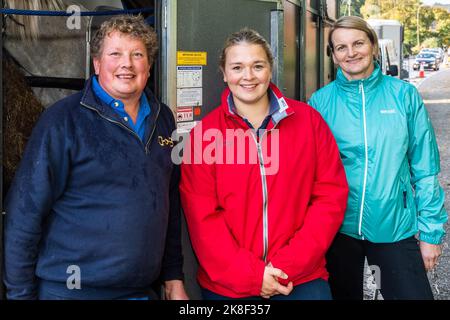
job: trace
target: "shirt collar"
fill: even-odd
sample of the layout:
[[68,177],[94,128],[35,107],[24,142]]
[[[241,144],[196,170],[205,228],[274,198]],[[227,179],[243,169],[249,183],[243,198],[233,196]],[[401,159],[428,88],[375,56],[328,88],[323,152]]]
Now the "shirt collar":
[[93,76],[92,87],[94,91],[94,92],[100,99],[103,102],[108,105],[112,107],[119,107],[123,108],[124,106],[123,102],[112,97],[102,88],[98,81],[97,76]]
[[[268,116],[272,116],[273,114],[279,110],[279,108],[278,99],[273,91],[269,87],[268,91],[269,95],[269,112]],[[234,102],[232,93],[230,92],[229,96],[228,97],[228,104],[230,113],[233,114],[238,115],[238,113],[235,105]]]
[[[101,86],[98,81],[97,76],[93,76],[92,85],[94,92],[102,102],[108,105],[117,111],[121,112],[125,112],[124,104],[121,100],[115,99],[106,92]],[[140,100],[139,117],[145,118],[150,112],[150,106],[147,98],[145,94],[141,94]]]

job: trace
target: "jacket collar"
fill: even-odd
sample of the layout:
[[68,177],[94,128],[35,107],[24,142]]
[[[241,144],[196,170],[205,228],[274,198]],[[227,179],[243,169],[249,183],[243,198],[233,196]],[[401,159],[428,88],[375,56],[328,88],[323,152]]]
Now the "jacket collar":
[[[111,107],[96,96],[92,87],[92,83],[93,75],[86,82],[83,90],[82,91],[82,97],[80,103],[85,107],[96,110],[100,115],[104,117],[121,123],[126,126],[128,126]],[[152,111],[147,119],[147,123],[144,136],[144,141],[147,141],[151,137],[151,133],[156,124],[161,108],[160,102],[156,98],[151,91],[151,90],[146,87],[143,93],[146,97]]]
[[[275,101],[271,101],[272,108],[271,109],[271,122],[272,124],[268,126],[268,130],[269,129],[274,126],[283,119],[294,112],[293,108],[288,105],[285,98],[281,92],[276,86],[276,85],[271,82],[268,89],[270,97],[275,99]],[[222,109],[227,116],[233,118],[243,121],[240,116],[233,112],[234,106],[230,104],[230,99],[232,102],[232,94],[228,86],[223,92],[221,98],[221,105]]]
[[363,84],[365,92],[369,92],[376,88],[383,76],[380,68],[378,63],[374,61],[374,69],[372,73],[368,78],[356,80],[348,80],[345,76],[340,67],[338,70],[336,80],[337,85],[345,91],[355,93],[359,93],[359,88],[360,84]]

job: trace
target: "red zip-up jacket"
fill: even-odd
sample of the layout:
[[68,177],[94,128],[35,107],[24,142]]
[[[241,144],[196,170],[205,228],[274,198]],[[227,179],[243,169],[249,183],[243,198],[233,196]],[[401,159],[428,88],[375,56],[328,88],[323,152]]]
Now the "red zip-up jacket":
[[325,254],[342,222],[347,202],[348,188],[345,173],[334,137],[319,113],[305,103],[283,97],[277,87],[271,84],[270,88],[272,99],[276,99],[279,108],[273,114],[265,132],[257,136],[240,116],[234,113],[229,104],[231,92],[227,88],[222,95],[221,106],[212,111],[191,131],[190,140],[185,146],[180,187],[182,202],[193,247],[199,261],[198,280],[202,287],[221,295],[236,298],[260,295],[265,265],[269,263],[288,274],[288,280],[278,280],[285,285],[290,281],[296,285],[320,278],[327,279],[328,274],[325,268]]

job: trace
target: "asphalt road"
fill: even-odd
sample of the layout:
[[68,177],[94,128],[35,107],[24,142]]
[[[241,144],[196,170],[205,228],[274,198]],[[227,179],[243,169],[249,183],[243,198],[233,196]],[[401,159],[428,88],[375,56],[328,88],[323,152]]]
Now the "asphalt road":
[[[441,171],[439,178],[442,187],[444,188],[446,196],[445,207],[450,214],[450,68],[442,69],[424,80],[417,86],[422,96],[434,127],[440,153],[441,167]],[[448,222],[446,226],[447,234],[443,244],[443,253],[436,271],[430,273],[429,276],[435,297],[435,299],[444,300],[450,300],[450,226]]]
[[[420,78],[417,71],[411,72],[408,81],[417,87],[424,100],[425,106],[429,113],[435,132],[440,154],[441,172],[439,175],[439,181],[445,192],[446,198],[445,207],[450,214],[450,64],[442,64],[439,71],[425,71],[425,78]],[[443,245],[443,252],[439,264],[434,271],[428,273],[434,296],[438,300],[450,300],[450,225],[448,222],[445,227],[447,232]],[[375,295],[374,285],[370,276],[366,275],[364,282],[364,299],[371,300],[376,296],[377,299],[383,299],[381,294]]]

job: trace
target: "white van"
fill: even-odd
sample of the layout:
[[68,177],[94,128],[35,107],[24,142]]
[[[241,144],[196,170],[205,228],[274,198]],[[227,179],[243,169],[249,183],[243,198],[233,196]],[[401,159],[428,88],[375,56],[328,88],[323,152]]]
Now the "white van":
[[397,62],[401,60],[399,60],[399,54],[395,48],[394,41],[391,39],[379,39],[378,41],[379,47],[379,51],[378,62],[380,65],[383,74],[390,75],[395,77],[399,77],[399,71],[398,71],[401,66],[397,65]]
[[391,39],[393,42],[393,46],[395,50],[396,59],[390,57],[390,65],[397,65],[399,75],[401,79],[408,78],[407,70],[403,69],[403,53],[404,31],[403,25],[398,20],[376,19],[368,19],[367,21],[377,33],[378,39]]

